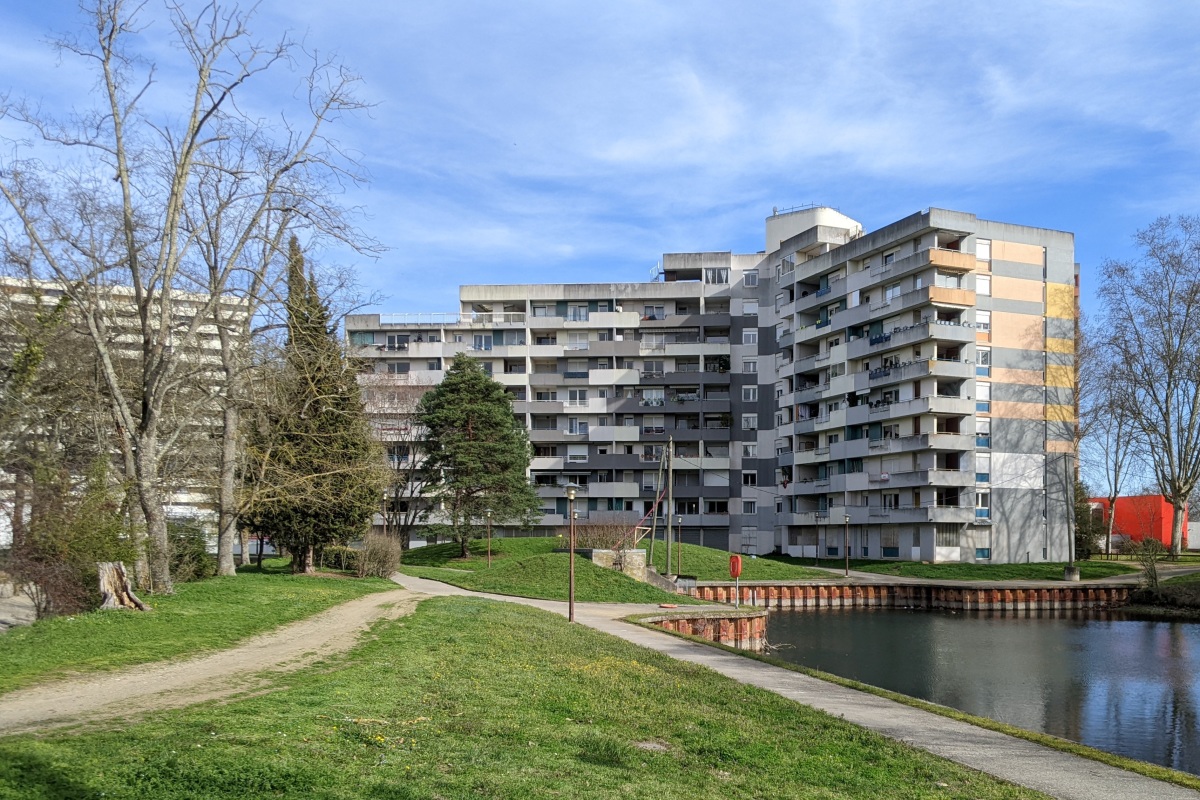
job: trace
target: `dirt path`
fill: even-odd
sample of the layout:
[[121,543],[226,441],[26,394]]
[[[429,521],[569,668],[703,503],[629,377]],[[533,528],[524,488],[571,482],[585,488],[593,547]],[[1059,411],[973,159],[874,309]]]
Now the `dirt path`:
[[295,671],[328,656],[351,649],[362,633],[378,620],[393,619],[410,613],[420,597],[404,588],[368,595],[253,638],[227,650],[177,661],[150,664],[114,672],[93,674],[22,689],[0,696],[0,731],[2,735],[48,729],[85,722],[106,720],[266,690],[273,683],[259,673]]

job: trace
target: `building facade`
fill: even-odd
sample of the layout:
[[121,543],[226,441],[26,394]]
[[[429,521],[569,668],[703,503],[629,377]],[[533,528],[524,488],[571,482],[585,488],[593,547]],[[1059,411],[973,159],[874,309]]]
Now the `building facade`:
[[515,414],[527,426],[535,453],[530,476],[544,498],[542,533],[562,526],[567,505],[561,486],[576,483],[588,513],[617,513],[635,520],[650,510],[664,485],[664,452],[671,451],[671,516],[686,542],[750,553],[781,552],[803,557],[851,557],[1003,562],[1066,560],[1075,438],[1074,349],[1077,272],[1071,234],[977,219],[970,214],[930,208],[868,234],[853,220],[830,208],[805,208],[767,218],[765,251],[746,255],[723,252],[665,254],[658,280],[646,283],[461,286],[459,312],[445,315],[358,315],[347,318],[346,332],[353,354],[369,361],[373,396],[382,398],[388,386],[432,385],[458,351],[478,359],[513,395]]

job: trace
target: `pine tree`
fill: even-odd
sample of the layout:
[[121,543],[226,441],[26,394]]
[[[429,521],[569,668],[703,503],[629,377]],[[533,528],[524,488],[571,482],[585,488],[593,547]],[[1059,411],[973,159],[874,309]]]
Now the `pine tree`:
[[335,337],[327,305],[320,299],[315,280],[305,273],[303,255],[294,236],[289,245],[287,314],[288,336],[278,379],[248,437],[247,502],[242,524],[293,554],[293,572],[313,572],[313,551],[323,545],[349,541],[364,535],[381,496],[382,459],[372,438],[354,371]]
[[462,556],[467,556],[469,541],[481,533],[478,522],[491,510],[493,522],[528,525],[542,505],[526,474],[532,455],[526,430],[513,416],[512,400],[502,385],[486,374],[476,361],[461,353],[457,355],[442,382],[422,397],[417,414],[427,435],[423,480],[426,496],[441,504],[449,519],[450,535],[460,543]]

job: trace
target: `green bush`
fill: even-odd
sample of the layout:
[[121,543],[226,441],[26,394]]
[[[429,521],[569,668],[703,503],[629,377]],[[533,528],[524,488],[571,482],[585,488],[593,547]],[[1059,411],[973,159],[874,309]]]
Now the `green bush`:
[[171,573],[174,581],[179,583],[199,580],[215,576],[217,569],[216,560],[208,551],[208,532],[201,522],[191,519],[168,520],[168,535],[170,543],[170,553]]
[[1200,584],[1193,583],[1176,585],[1160,585],[1156,587],[1140,588],[1131,593],[1130,600],[1134,605],[1147,605],[1200,610]]
[[328,568],[353,572],[357,571],[359,562],[359,552],[351,547],[340,545],[329,545],[322,548],[316,557],[318,565],[322,568]]

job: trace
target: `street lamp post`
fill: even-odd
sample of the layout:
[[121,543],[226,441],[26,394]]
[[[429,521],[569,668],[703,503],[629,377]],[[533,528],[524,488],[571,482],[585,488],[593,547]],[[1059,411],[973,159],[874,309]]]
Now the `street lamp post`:
[[844,515],[844,522],[845,526],[844,531],[845,568],[845,577],[849,578],[849,566],[850,556],[849,551],[850,545],[849,526],[851,517],[848,513]]
[[576,489],[575,485],[569,485],[566,490],[569,506],[568,512],[569,518],[569,574],[568,597],[568,618],[570,622],[574,622],[575,590],[575,575],[574,564],[576,529],[574,505],[576,494]]
[[487,552],[488,566],[492,567],[492,550],[491,546],[492,530],[492,520],[493,512],[490,508],[485,511],[487,524]]
[[683,521],[682,516],[676,516],[676,533],[677,537],[676,558],[676,576],[682,575],[681,557],[682,549],[682,525]]

